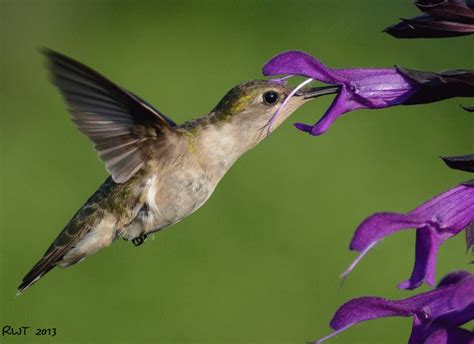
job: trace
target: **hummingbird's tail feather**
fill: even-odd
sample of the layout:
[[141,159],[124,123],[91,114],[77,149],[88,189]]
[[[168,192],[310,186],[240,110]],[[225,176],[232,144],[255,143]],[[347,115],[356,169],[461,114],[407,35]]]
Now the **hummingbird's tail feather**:
[[63,252],[54,251],[46,255],[38,261],[36,265],[26,274],[18,288],[17,295],[20,295],[52,269],[56,266],[57,262],[61,259]]
[[102,185],[77,212],[52,243],[41,258],[24,277],[18,289],[17,295],[22,293],[56,266],[64,268],[77,263],[101,249],[110,245],[116,238],[116,233],[115,228],[116,220],[112,213],[104,211],[102,204],[107,201],[111,193],[117,192],[116,187],[126,188],[121,184],[117,184],[109,177]]

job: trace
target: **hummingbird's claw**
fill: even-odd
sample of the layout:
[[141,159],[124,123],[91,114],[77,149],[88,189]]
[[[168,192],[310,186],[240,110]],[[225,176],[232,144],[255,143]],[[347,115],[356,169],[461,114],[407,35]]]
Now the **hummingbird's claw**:
[[132,238],[132,243],[137,247],[143,244],[147,238],[147,234],[144,233],[140,235],[140,236],[133,239]]

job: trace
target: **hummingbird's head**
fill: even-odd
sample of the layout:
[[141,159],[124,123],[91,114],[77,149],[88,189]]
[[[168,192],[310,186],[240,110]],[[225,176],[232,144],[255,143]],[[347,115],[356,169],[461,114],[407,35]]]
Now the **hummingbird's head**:
[[280,82],[265,80],[251,80],[238,85],[231,89],[218,104],[213,111],[217,118],[226,123],[230,123],[239,130],[250,135],[255,134],[262,139],[277,127],[284,121],[298,108],[310,100],[322,95],[336,93],[339,87],[299,88],[292,87]]
[[243,153],[254,147],[287,118],[298,108],[310,100],[324,94],[338,93],[339,87],[335,86],[315,88],[303,88],[312,79],[308,80],[296,87],[287,86],[284,82],[275,80],[271,81],[258,80],[248,81],[238,85],[230,90],[212,111],[209,115],[203,116],[200,120],[188,122],[188,132],[198,128],[191,137],[198,140],[193,145],[198,147],[195,151],[200,152],[206,156],[207,167],[209,171],[219,171],[218,175],[221,177]]

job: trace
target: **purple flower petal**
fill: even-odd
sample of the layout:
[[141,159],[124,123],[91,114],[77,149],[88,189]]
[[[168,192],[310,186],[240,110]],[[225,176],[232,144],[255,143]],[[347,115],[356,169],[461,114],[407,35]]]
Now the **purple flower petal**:
[[294,123],[294,126],[298,129],[304,132],[312,133],[311,132],[313,128],[313,126],[312,125],[308,125],[303,123]]
[[433,332],[422,344],[474,344],[474,336],[472,332],[460,328],[456,328],[448,329],[442,328]]
[[440,328],[451,329],[456,328],[474,319],[474,304],[471,303],[470,305],[464,308],[457,310],[448,302],[447,311],[431,321],[425,324],[421,331],[426,334],[431,333],[435,331]]
[[[469,306],[469,305],[474,304],[474,276],[465,277],[458,285],[456,289],[451,298],[450,303],[455,310],[462,310]],[[473,318],[474,321],[474,315]]]
[[412,290],[420,286],[424,282],[431,286],[433,286],[435,282],[436,260],[438,251],[443,241],[439,237],[431,228],[425,227],[417,229],[416,236],[415,263],[410,279],[403,282],[397,286],[401,289],[407,289]]
[[345,328],[354,324],[369,320],[386,317],[399,316],[407,317],[414,315],[415,309],[410,304],[402,303],[378,297],[359,297],[351,300],[340,307],[336,312],[330,323],[330,327],[334,330],[338,330]]
[[337,118],[343,114],[356,108],[358,106],[353,102],[347,100],[348,95],[346,87],[343,86],[340,91],[340,92],[331,105],[328,110],[324,115],[312,128],[310,133],[313,135],[320,135],[327,131],[332,124]]
[[307,53],[302,51],[288,51],[279,54],[269,60],[263,68],[263,74],[266,76],[272,76],[286,74],[304,76],[330,84],[339,84],[343,81],[336,75],[332,69],[327,67],[318,60]]
[[417,228],[416,245],[416,258],[412,274],[409,280],[401,283],[399,287],[403,289],[413,289],[425,282],[432,286],[435,279],[436,260],[438,249],[444,241],[456,235],[471,224],[474,220],[474,187],[460,185],[445,192],[433,198],[406,214],[390,213],[377,213],[364,220],[355,232],[349,249],[365,253],[368,247],[383,238],[401,230],[411,228]]
[[360,252],[373,242],[379,241],[381,239],[396,232],[404,229],[413,228],[423,225],[423,221],[413,216],[406,214],[384,212],[382,213],[377,213],[369,217],[363,221],[356,231],[350,244],[350,250],[352,250]]

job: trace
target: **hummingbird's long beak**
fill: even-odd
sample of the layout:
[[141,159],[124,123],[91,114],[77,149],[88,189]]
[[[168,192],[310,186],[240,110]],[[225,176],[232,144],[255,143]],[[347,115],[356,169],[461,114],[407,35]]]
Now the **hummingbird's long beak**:
[[314,98],[325,95],[338,93],[340,88],[339,86],[325,86],[323,87],[315,87],[306,89],[301,91],[302,92],[296,95],[301,96],[303,96],[305,100],[308,99]]

